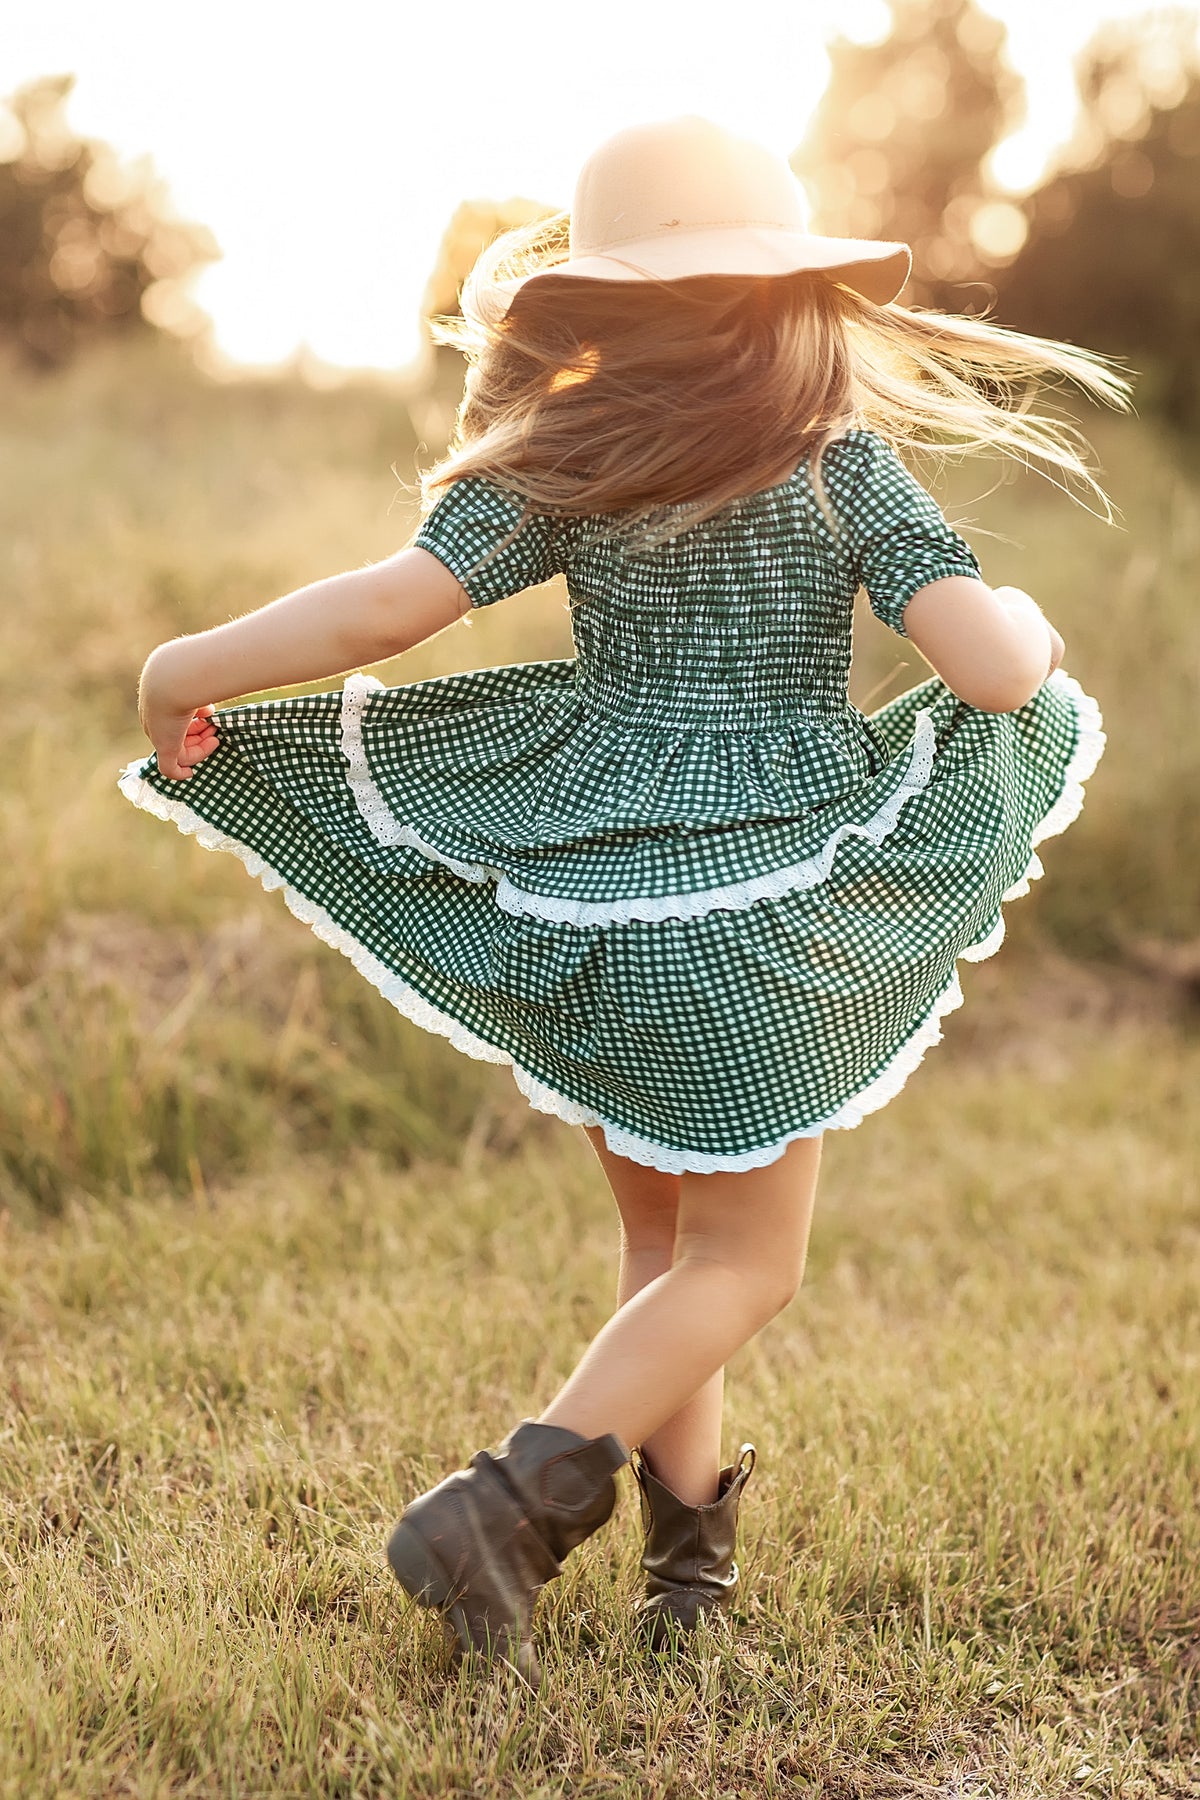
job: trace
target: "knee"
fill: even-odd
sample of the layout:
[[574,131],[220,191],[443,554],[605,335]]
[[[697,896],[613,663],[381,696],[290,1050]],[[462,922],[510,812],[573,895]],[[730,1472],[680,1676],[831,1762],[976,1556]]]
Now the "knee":
[[797,1296],[803,1279],[803,1271],[796,1272],[772,1270],[769,1277],[764,1277],[762,1290],[767,1309],[763,1323],[768,1322],[786,1310]]
[[807,1257],[807,1238],[797,1249],[794,1248],[790,1259],[781,1259],[781,1263],[775,1272],[779,1278],[779,1303],[776,1311],[784,1311],[797,1296],[803,1283]]
[[736,1260],[730,1261],[700,1249],[688,1249],[676,1260],[686,1265],[720,1271],[743,1313],[750,1331],[756,1332],[789,1306],[801,1286],[802,1271],[794,1272],[776,1265],[765,1267]]
[[799,1282],[778,1269],[743,1272],[742,1278],[749,1295],[756,1329],[761,1329],[790,1305],[799,1288]]

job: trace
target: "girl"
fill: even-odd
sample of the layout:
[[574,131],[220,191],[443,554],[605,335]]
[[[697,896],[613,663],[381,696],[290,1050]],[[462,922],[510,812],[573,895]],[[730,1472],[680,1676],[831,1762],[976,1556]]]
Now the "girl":
[[[824,1131],[853,1128],[896,1094],[962,1000],[956,961],[988,957],[1003,938],[1002,906],[1043,872],[1034,845],[1070,824],[1105,743],[1097,706],[1060,667],[1064,640],[1025,593],[985,585],[975,555],[899,460],[895,445],[995,446],[1095,486],[1067,430],[1028,409],[1038,374],[1066,375],[1099,400],[1126,405],[1126,384],[1089,353],[896,304],[911,264],[905,245],[813,236],[787,164],[706,121],[686,117],[617,134],[585,164],[569,217],[510,234],[482,256],[442,337],[466,346],[470,372],[452,453],[424,482],[432,505],[413,543],[383,563],[316,582],[242,619],[158,647],[141,674],[140,718],[156,754],[122,773],[130,800],[243,863],[411,1018],[473,1057],[507,1064],[533,1106],[584,1127],[613,1189],[622,1225],[618,1309],[549,1406],[409,1504],[387,1547],[392,1568],[413,1599],[441,1611],[454,1653],[494,1650],[539,1686],[530,1630],[535,1594],[612,1514],[616,1471],[630,1460],[640,1489],[647,1593],[639,1608],[655,1646],[731,1602],[737,1508],[756,1453],[720,1468],[723,1364],[794,1296],[802,1277]],[[340,691],[214,711],[216,700],[321,678],[397,655],[465,615],[562,573],[569,593],[575,657],[480,670],[391,688],[355,672]],[[868,717],[848,701],[853,600],[861,583],[876,614],[927,658],[932,675]]]

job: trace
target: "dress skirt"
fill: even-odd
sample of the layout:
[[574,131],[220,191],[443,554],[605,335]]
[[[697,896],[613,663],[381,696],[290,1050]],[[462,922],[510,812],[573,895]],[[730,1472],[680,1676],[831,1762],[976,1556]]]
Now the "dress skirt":
[[855,723],[865,760],[853,790],[816,797],[784,790],[798,760],[779,734],[616,733],[578,708],[572,658],[478,670],[390,688],[358,675],[333,692],[225,708],[214,715],[220,746],[184,783],[163,778],[153,757],[129,764],[119,779],[126,798],[213,849],[229,852],[410,1019],[471,1057],[507,1065],[532,1106],[575,1125],[599,1126],[612,1152],[667,1172],[741,1170],[770,1164],[794,1138],[854,1127],[898,1093],[963,998],[957,964],[991,956],[1004,936],[1003,908],[1043,873],[1037,847],[1074,821],[1105,742],[1098,705],[1060,668],[1020,710],[999,715],[971,708],[934,675]]

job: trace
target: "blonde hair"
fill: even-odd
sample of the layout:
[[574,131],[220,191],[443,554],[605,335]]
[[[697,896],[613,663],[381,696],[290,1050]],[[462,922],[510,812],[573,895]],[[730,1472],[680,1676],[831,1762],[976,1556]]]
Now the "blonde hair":
[[[825,448],[855,426],[873,428],[898,448],[1000,452],[1038,467],[1072,494],[1072,484],[1097,499],[1109,521],[1113,509],[1089,466],[1087,441],[1069,421],[1033,407],[1048,379],[1067,378],[1092,398],[1121,409],[1129,406],[1129,379],[1098,353],[1018,333],[984,320],[872,303],[820,272],[764,277],[706,275],[670,281],[598,282],[548,273],[569,254],[567,213],[507,232],[483,252],[462,289],[462,317],[433,320],[434,340],[463,349],[469,366],[450,450],[420,481],[426,509],[453,481],[478,475],[526,500],[526,511],[581,517],[621,515],[602,535],[634,528],[646,544],[712,517],[734,501],[769,487],[807,459],[823,503],[819,462]],[[507,311],[497,303],[497,281],[537,270],[545,277],[518,290]]]

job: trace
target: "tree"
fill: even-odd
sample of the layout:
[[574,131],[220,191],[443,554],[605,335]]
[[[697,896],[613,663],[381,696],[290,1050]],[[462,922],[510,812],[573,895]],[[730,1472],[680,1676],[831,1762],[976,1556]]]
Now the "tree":
[[915,270],[904,300],[950,310],[963,310],[962,284],[981,277],[981,243],[1004,244],[1006,234],[1021,233],[1020,213],[996,194],[983,169],[991,149],[1021,121],[1024,85],[1004,59],[1005,29],[970,0],[890,0],[894,24],[881,43],[862,45],[842,39],[831,45],[831,79],[808,135],[792,163],[814,199],[814,228],[835,234],[900,240],[913,246]]
[[459,312],[458,296],[463,283],[481,252],[503,232],[553,214],[556,209],[525,198],[514,197],[502,202],[486,200],[463,201],[456,209],[442,236],[434,269],[428,281],[422,305],[423,317],[452,316]]
[[108,147],[78,138],[66,122],[65,108],[74,77],[44,78],[19,90],[0,111],[0,136],[8,141],[0,151],[0,338],[8,339],[24,362],[44,370],[62,365],[90,341],[161,326],[178,329],[196,325],[196,314],[183,297],[181,282],[200,264],[220,254],[207,231],[168,216],[164,191],[145,165],[137,172],[122,171]]
[[1003,317],[1013,325],[1131,357],[1147,375],[1139,391],[1140,404],[1157,406],[1175,425],[1192,431],[1200,425],[1200,281],[1200,61],[1196,52],[1194,14],[1159,14],[1105,28],[1086,48],[1077,69],[1083,116],[1067,161],[1026,203],[1030,237],[1021,253],[997,278]]
[[[481,251],[503,232],[553,214],[556,209],[528,199],[516,197],[503,201],[477,200],[462,202],[455,211],[442,236],[435,265],[427,283],[421,309],[423,320],[459,315],[459,291]],[[448,441],[462,395],[466,368],[459,350],[427,342],[428,375],[421,396],[409,404],[419,436],[429,445],[441,447]]]

